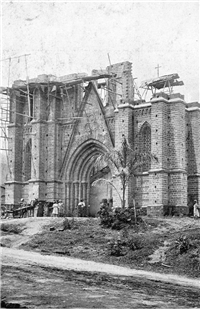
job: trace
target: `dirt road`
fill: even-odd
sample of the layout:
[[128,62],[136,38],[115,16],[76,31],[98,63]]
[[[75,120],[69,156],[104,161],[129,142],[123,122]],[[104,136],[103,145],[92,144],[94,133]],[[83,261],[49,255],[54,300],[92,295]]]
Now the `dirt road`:
[[[198,308],[200,296],[200,284],[199,280],[173,275],[162,274],[140,270],[136,270],[108,264],[100,263],[67,257],[44,255],[36,252],[21,250],[17,248],[36,233],[40,232],[43,225],[47,224],[48,220],[31,220],[23,219],[19,224],[24,224],[25,228],[23,232],[19,235],[11,235],[10,248],[1,247],[2,259],[2,292],[8,299],[25,305],[29,308],[107,308],[158,308],[162,309],[189,308]],[[15,220],[10,221],[12,223],[17,223]]]
[[161,281],[169,283],[200,288],[200,280],[187,278],[175,275],[162,274],[140,270],[136,270],[109,264],[99,263],[91,261],[84,261],[84,260],[66,257],[42,255],[40,253],[27,251],[11,248],[3,248],[2,257],[2,263],[5,265],[23,265],[21,264],[30,265],[36,265],[54,268],[66,270],[71,270],[92,272],[96,272],[105,273],[113,275],[133,277],[138,278],[143,278],[154,281]]

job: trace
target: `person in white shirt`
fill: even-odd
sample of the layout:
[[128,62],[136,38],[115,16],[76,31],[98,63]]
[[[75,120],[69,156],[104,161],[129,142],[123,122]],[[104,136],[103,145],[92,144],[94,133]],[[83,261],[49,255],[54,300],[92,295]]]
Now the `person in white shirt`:
[[84,217],[85,215],[85,202],[83,200],[82,198],[78,204],[78,217]]
[[53,206],[52,217],[58,217],[59,209],[57,201],[54,201]]
[[60,201],[59,199],[58,203],[59,215],[61,217],[63,217],[64,213],[64,206],[61,199]]
[[194,218],[199,218],[200,216],[200,207],[197,202],[197,200],[195,200],[194,203],[193,208],[193,212]]

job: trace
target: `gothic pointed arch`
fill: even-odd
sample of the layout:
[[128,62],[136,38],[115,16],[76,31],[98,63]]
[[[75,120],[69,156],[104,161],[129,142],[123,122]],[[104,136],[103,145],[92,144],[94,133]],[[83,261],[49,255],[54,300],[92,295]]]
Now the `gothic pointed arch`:
[[[97,140],[93,139],[89,139],[77,147],[73,153],[73,155],[67,160],[65,168],[64,179],[63,179],[66,185],[66,203],[69,209],[74,210],[79,200],[83,199],[88,206],[91,200],[90,197],[92,191],[91,185],[93,181],[99,178],[102,178],[106,175],[111,172],[111,168],[107,164],[103,165],[98,169],[95,168],[95,162],[98,156],[104,153],[108,150],[104,144]],[[97,200],[96,206],[100,205],[100,200]]]
[[[72,132],[67,146],[63,157],[60,172],[60,176],[62,179],[68,157],[73,155],[71,150],[76,146],[82,144],[83,139],[88,140],[92,138],[97,141],[99,140],[101,144],[104,143],[110,144],[108,145],[112,147],[114,146],[114,140],[108,122],[106,118],[103,104],[101,99],[96,88],[91,81],[87,87],[86,92],[82,101],[79,108],[76,120],[73,124],[72,128]],[[84,134],[80,134],[81,131]],[[98,121],[96,120],[98,116]]]
[[[146,121],[142,126],[140,130],[139,138],[140,138],[139,144],[140,146],[140,152],[146,154],[151,154],[151,128],[150,124]],[[146,172],[150,169],[151,165],[151,161],[150,160],[146,160],[148,161],[141,167],[141,172]]]

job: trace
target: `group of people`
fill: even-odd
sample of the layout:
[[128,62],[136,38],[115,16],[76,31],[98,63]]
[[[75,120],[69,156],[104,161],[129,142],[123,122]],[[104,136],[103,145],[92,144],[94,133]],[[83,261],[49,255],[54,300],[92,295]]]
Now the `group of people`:
[[[20,204],[20,208],[19,208],[13,211],[17,212],[18,210],[20,217],[34,216],[37,217],[38,215],[38,211],[40,204],[40,202],[36,198],[32,201],[31,201],[30,205],[26,205],[26,204],[23,198],[22,198],[19,204]],[[50,206],[45,204],[43,211],[44,212],[43,216],[62,217],[65,215],[64,206],[62,200],[54,200],[53,205],[49,202]],[[75,206],[75,211],[74,215],[80,217],[85,217],[89,215],[90,211],[89,208],[90,208],[89,204],[86,208],[86,205],[83,199],[81,199],[77,206],[76,208]],[[103,199],[100,204],[100,211],[104,209],[104,210],[109,212],[113,210],[113,201],[112,199],[108,200],[107,199]],[[200,206],[197,201],[198,200],[194,200],[193,209],[193,216],[195,219],[200,218]],[[8,210],[7,212],[5,210],[6,218],[8,215]]]
[[[64,214],[64,206],[61,200],[57,200],[53,202],[53,207],[52,205],[53,210],[52,213],[52,217],[56,217],[61,216],[61,218]],[[87,216],[87,212],[85,203],[83,199],[82,198],[75,209],[76,214],[79,217],[83,217]]]
[[[37,200],[39,199],[36,198],[35,199],[31,201],[30,206],[33,207],[33,216],[36,217],[41,215],[43,216],[47,216],[51,215],[52,217],[56,217],[60,216],[60,217],[64,216],[64,205],[62,202],[62,200],[55,200],[53,203],[52,207],[47,204],[49,203],[45,203]],[[26,203],[25,203],[23,198],[22,197],[20,204],[20,205],[22,208],[26,206]],[[41,205],[41,210],[40,208]]]
[[55,200],[53,203],[52,209],[53,207],[52,213],[52,217],[56,217],[60,216],[60,217],[64,216],[64,205],[62,201],[63,200]]
[[[52,208],[53,208],[51,216],[53,217],[57,217],[60,216],[60,217],[64,216],[64,205],[62,201],[63,200],[54,200]],[[81,199],[77,206],[76,211],[77,213],[75,214],[79,217],[84,217],[88,215],[86,205],[83,199]],[[107,199],[103,199],[101,202],[100,207],[100,209],[104,208],[108,211],[112,211],[113,205],[113,203],[112,199],[108,201]],[[195,219],[200,218],[200,206],[197,202],[197,200],[194,200],[193,211],[193,216]],[[25,206],[24,205],[24,199],[21,199],[21,207]],[[38,201],[39,200],[35,199],[33,205],[33,207],[35,203],[36,205]]]

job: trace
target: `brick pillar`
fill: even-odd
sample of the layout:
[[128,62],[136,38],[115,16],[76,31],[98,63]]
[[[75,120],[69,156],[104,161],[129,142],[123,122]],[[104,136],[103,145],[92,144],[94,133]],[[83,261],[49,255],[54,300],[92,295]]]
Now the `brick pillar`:
[[34,111],[33,113],[34,119],[39,120],[46,120],[47,118],[47,112],[48,104],[47,97],[45,93],[45,88],[43,88],[39,87],[35,89],[33,93]]
[[34,200],[32,199],[37,198],[40,200],[45,200],[46,187],[45,182],[45,163],[47,151],[45,151],[45,130],[46,122],[41,120],[31,121],[32,127],[32,161],[31,178],[29,181],[29,200]]
[[37,88],[34,92],[34,99],[33,97],[34,105],[34,120],[31,121],[32,129],[32,159],[31,178],[29,181],[29,201],[35,199],[33,198],[37,198],[40,200],[44,200],[49,197],[46,195],[45,172],[45,168],[46,158],[48,151],[45,147],[46,146],[45,142],[46,138],[46,107],[47,103],[46,100],[46,96],[41,88]]
[[159,215],[163,213],[163,206],[168,205],[168,153],[169,155],[168,148],[167,138],[168,126],[168,118],[169,114],[168,101],[165,97],[160,97],[152,99],[151,104],[152,104],[151,109],[151,153],[157,157],[158,161],[152,160],[151,164],[151,168],[149,171],[149,204],[147,208],[147,213],[152,214]]
[[132,69],[132,63],[128,62],[124,62],[124,65],[122,77],[122,101],[125,102],[131,102],[133,99],[133,86]]
[[8,142],[8,152],[7,150],[9,164],[9,168],[8,181],[6,181],[5,186],[5,203],[10,204],[18,203],[22,197],[22,157],[23,149],[22,144],[23,146],[22,137],[22,127],[16,124],[17,125],[9,125],[8,128],[8,136],[12,138],[10,139],[9,137]]
[[169,119],[169,132],[170,138],[168,139],[169,147],[169,205],[175,207],[177,213],[187,213],[188,210],[187,205],[187,184],[186,161],[186,143],[185,112],[185,102],[180,98],[169,99],[170,114]]
[[[200,104],[196,102],[194,106],[190,107],[190,105],[187,110],[188,115],[187,128],[188,126],[187,139],[186,137],[187,142],[187,146],[188,168],[188,194],[190,198],[193,202],[196,198],[200,204],[200,148]],[[191,104],[194,105],[194,103]]]
[[47,130],[46,145],[48,154],[47,155],[48,161],[46,165],[45,173],[46,175],[48,195],[53,199],[61,199],[61,191],[63,184],[59,179],[60,168],[61,162],[61,151],[62,153],[61,144],[61,127],[59,124],[60,111],[62,102],[58,96],[57,91],[52,91],[54,92],[49,92],[47,104],[50,111],[49,112],[47,124]]
[[[108,93],[108,101],[111,100],[116,103],[117,106],[122,103],[127,102],[131,102],[133,99],[133,94],[134,96],[133,89],[132,66],[131,62],[125,61],[127,62],[124,62],[118,63],[107,67],[107,70],[109,74],[114,74],[116,78],[109,80],[108,81],[108,88],[112,90],[114,92],[112,93]],[[116,91],[117,95],[115,93]]]
[[[115,111],[115,148],[118,149],[121,147],[121,144],[124,137],[126,138],[132,148],[133,146],[133,105],[129,104],[130,103],[126,103],[118,106],[118,109],[119,110]],[[131,180],[126,189],[126,204],[125,202],[126,207],[132,204],[133,195],[131,184]],[[115,182],[122,197],[122,191],[121,189],[122,185],[120,181],[120,180]],[[116,204],[121,205],[121,203],[117,196],[116,195],[117,200],[113,202],[116,202]]]
[[[8,161],[9,173],[7,177],[7,180],[5,184],[5,203],[10,204],[18,203],[22,197],[22,164],[23,142],[23,129],[22,122],[23,124],[23,119],[21,115],[14,113],[10,113],[10,123],[8,126],[8,151],[7,149]],[[13,91],[11,95],[10,102],[10,106],[11,110],[17,112],[22,113],[21,104],[17,100],[15,91]]]

